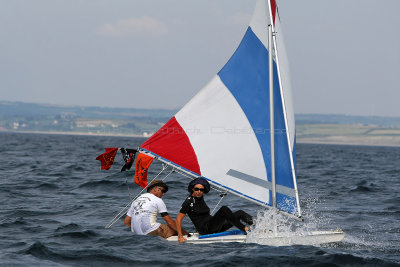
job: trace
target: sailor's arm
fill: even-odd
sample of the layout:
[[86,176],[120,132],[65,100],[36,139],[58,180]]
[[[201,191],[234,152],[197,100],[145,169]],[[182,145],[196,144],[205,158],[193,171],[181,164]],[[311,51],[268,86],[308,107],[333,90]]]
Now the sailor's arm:
[[131,227],[131,217],[127,215],[124,220],[124,224],[129,227]]
[[183,237],[182,228],[182,221],[186,214],[179,212],[176,219],[176,223],[178,235],[178,241],[180,242],[184,242],[187,240]]
[[168,215],[165,215],[161,214],[163,218],[169,227],[176,231],[177,231],[177,228],[176,223],[168,213],[166,214]]

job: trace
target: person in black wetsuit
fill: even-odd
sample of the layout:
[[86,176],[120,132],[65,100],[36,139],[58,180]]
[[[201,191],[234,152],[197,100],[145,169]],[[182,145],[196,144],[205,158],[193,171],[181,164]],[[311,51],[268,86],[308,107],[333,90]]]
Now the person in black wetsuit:
[[207,194],[210,190],[210,186],[207,180],[203,178],[196,178],[189,183],[188,190],[190,194],[183,203],[180,211],[177,216],[176,221],[178,232],[178,241],[183,243],[186,239],[182,236],[181,227],[183,218],[188,214],[196,229],[201,235],[221,232],[225,231],[234,226],[246,233],[248,229],[241,221],[241,220],[247,224],[252,225],[253,221],[251,216],[242,210],[239,210],[233,213],[227,206],[223,206],[218,210],[214,216],[210,215],[210,210],[204,200],[203,194]]

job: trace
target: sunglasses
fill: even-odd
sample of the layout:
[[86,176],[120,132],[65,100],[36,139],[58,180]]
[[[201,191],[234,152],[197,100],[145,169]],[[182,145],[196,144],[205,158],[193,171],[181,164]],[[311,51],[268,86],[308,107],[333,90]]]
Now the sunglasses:
[[167,191],[162,187],[158,187],[161,191],[161,192],[165,194]]
[[195,191],[199,191],[204,192],[204,188],[200,188],[194,187],[193,190]]

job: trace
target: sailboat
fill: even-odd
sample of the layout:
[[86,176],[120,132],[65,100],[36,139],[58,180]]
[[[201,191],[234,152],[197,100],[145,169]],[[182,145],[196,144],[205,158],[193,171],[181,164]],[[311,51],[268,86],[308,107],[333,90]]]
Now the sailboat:
[[[138,148],[139,152],[160,161],[177,172],[192,178],[202,177],[208,180],[211,185],[225,192],[233,194],[253,203],[302,220],[302,216],[296,178],[295,123],[292,102],[288,66],[276,0],[258,0],[250,23],[236,51],[217,75],[162,127]],[[340,229],[335,231],[317,231],[288,236],[275,231],[265,238],[264,243],[269,245],[318,244],[342,241],[344,234]],[[236,230],[205,236],[193,235],[187,238],[187,242],[198,243],[223,242],[246,242],[246,235]],[[170,237],[169,241],[176,241],[178,237]]]

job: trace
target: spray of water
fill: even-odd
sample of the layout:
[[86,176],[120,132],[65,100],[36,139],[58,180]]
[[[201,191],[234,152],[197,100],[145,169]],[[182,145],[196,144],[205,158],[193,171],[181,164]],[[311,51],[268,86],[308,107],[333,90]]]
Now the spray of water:
[[271,239],[273,237],[276,239],[278,237],[282,238],[282,242],[289,239],[293,240],[300,236],[303,236],[310,232],[321,230],[321,227],[326,229],[326,224],[328,226],[329,220],[318,215],[314,212],[319,201],[315,198],[311,198],[304,201],[303,210],[304,221],[300,221],[295,219],[291,216],[273,209],[265,209],[258,211],[254,225],[251,227],[247,237],[247,242],[264,244],[265,240]]

